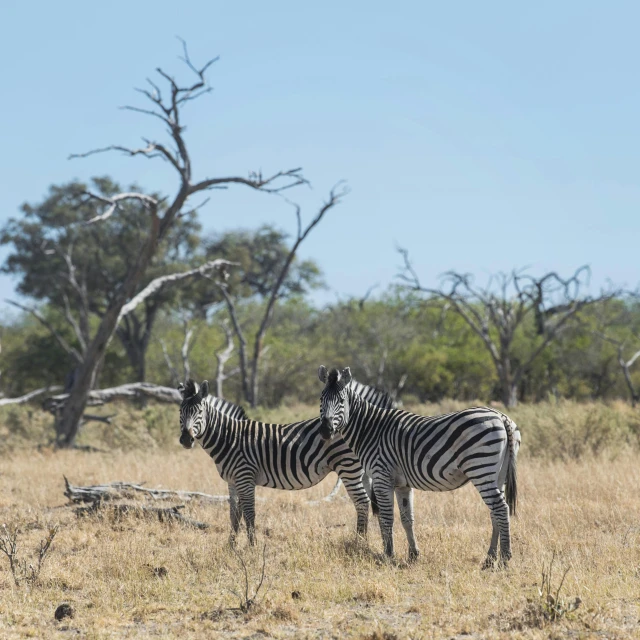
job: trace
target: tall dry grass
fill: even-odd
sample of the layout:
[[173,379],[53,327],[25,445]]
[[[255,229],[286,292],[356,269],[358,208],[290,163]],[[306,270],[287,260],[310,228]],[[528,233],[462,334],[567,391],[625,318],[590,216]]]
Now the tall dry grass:
[[[262,545],[267,543],[266,587],[257,607],[248,614],[239,611],[236,593],[243,588],[243,570],[228,545],[228,506],[188,504],[185,514],[211,524],[207,531],[134,518],[77,517],[63,496],[65,474],[75,485],[119,480],[146,481],[148,485],[218,494],[227,491],[212,463],[201,450],[183,451],[177,443],[175,409],[120,410],[113,426],[91,425],[83,435],[84,443],[105,448],[106,453],[55,452],[47,446],[29,447],[30,438],[42,438],[45,421],[34,414],[28,423],[21,412],[0,415],[0,522],[22,525],[20,554],[32,552],[54,522],[61,525],[50,555],[34,588],[14,586],[5,557],[0,557],[0,638],[255,637],[448,638],[465,634],[485,638],[640,637],[640,458],[634,414],[621,407],[583,407],[567,404],[526,407],[510,413],[523,430],[519,515],[513,520],[514,556],[508,572],[481,572],[480,567],[490,540],[490,516],[474,488],[469,486],[448,494],[416,494],[416,533],[423,554],[414,566],[405,563],[407,549],[402,528],[396,523],[397,562],[383,560],[377,522],[372,519],[368,548],[354,538],[355,510],[343,494],[333,502],[320,501],[331,489],[334,479],[305,492],[278,492],[259,488],[257,509],[258,547],[248,549],[245,535],[240,536],[239,552],[247,565],[252,587],[260,574]],[[543,570],[556,552],[552,585],[557,586],[565,569],[569,570],[558,599],[564,607],[581,600],[578,609],[551,620],[549,603],[538,595]],[[74,608],[76,617],[56,623],[53,611],[64,601]],[[294,414],[301,419],[310,408],[289,407],[271,413],[271,419]],[[446,406],[424,408],[428,414],[448,410]],[[544,443],[559,443],[557,452],[544,450]],[[605,425],[594,432],[594,415]]]

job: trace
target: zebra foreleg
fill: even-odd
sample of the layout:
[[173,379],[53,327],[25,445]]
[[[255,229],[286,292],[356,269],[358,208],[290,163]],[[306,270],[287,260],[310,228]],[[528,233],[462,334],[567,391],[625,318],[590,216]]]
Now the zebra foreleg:
[[238,482],[238,491],[241,511],[245,521],[249,543],[251,546],[255,545],[255,483],[252,479],[242,483]]
[[414,526],[414,500],[413,489],[410,487],[396,487],[395,493],[399,507],[401,521],[407,537],[409,548],[409,562],[415,561],[419,555],[419,550],[415,538],[413,526]]
[[394,488],[391,479],[386,477],[373,477],[373,487],[379,508],[379,520],[384,549],[384,553],[389,557],[393,557],[394,553],[393,534],[394,512]]
[[355,506],[357,514],[357,534],[365,538],[367,537],[369,510],[370,501],[367,492],[361,482],[357,482],[352,479],[345,477],[342,481],[348,494]]
[[230,512],[231,530],[229,541],[229,543],[232,547],[235,546],[237,535],[242,517],[242,510],[237,490],[235,486],[229,483]]

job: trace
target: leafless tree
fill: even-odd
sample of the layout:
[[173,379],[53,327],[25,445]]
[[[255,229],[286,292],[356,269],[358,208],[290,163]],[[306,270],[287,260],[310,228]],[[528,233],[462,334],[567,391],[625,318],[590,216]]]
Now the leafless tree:
[[222,293],[231,321],[233,329],[238,339],[239,363],[242,380],[243,395],[251,407],[256,407],[259,399],[259,368],[261,357],[265,354],[264,339],[271,324],[275,307],[283,284],[299,248],[302,243],[313,229],[323,218],[328,211],[337,205],[349,191],[340,183],[331,190],[328,198],[323,204],[315,216],[304,229],[302,225],[300,206],[295,205],[297,224],[297,236],[276,279],[270,294],[258,328],[252,339],[251,354],[248,353],[249,343],[241,324],[238,313],[236,302],[226,282],[218,281],[217,285]]
[[609,341],[617,344],[618,352],[618,362],[621,368],[630,394],[632,407],[635,407],[640,399],[640,394],[636,389],[631,376],[630,370],[633,365],[640,356],[640,349],[638,350],[628,359],[624,356],[625,348],[625,344],[621,342],[616,341],[609,338]]
[[[588,284],[589,270],[586,266],[580,267],[570,278],[562,278],[554,271],[537,278],[521,271],[499,274],[491,279],[486,287],[478,287],[474,283],[471,275],[450,271],[445,274],[440,288],[430,288],[422,285],[411,263],[407,250],[399,249],[404,261],[404,271],[399,275],[412,289],[426,293],[450,304],[452,310],[462,317],[471,329],[479,336],[490,355],[498,377],[502,402],[508,407],[516,406],[518,399],[518,385],[533,363],[551,342],[555,340],[573,318],[586,306],[615,297],[619,292],[602,292],[596,296],[584,295],[583,291]],[[521,361],[515,356],[514,343],[518,333],[523,331],[525,321],[532,317],[535,333],[528,353]]]
[[180,355],[182,362],[182,375],[179,374],[167,349],[166,342],[162,339],[159,340],[162,349],[164,358],[170,373],[172,383],[175,387],[180,382],[190,378],[191,366],[189,356],[191,344],[196,330],[192,324],[187,312],[183,311],[180,315],[182,316],[183,334],[183,339],[180,351]]
[[231,358],[234,348],[233,333],[226,319],[220,324],[225,334],[226,342],[225,348],[215,353],[217,361],[216,386],[216,395],[221,398],[224,398],[223,387],[225,381],[230,378],[236,375],[240,372],[240,367],[236,367],[228,372],[224,372],[227,361]]
[[168,144],[144,138],[145,147],[137,148],[113,145],[70,157],[82,157],[109,151],[118,151],[132,157],[139,156],[148,159],[161,159],[170,165],[179,180],[174,196],[165,202],[146,194],[130,192],[107,197],[91,193],[86,195],[104,204],[104,211],[85,223],[97,224],[115,214],[122,202],[135,200],[145,207],[149,215],[149,231],[134,262],[121,285],[113,297],[96,330],[86,341],[86,349],[81,358],[68,399],[65,403],[59,423],[59,446],[70,446],[76,437],[97,367],[101,361],[127,302],[131,300],[162,240],[195,194],[236,184],[269,193],[278,193],[306,182],[299,168],[278,172],[266,177],[260,172],[250,173],[248,177],[231,176],[196,178],[192,168],[191,158],[184,135],[183,110],[187,103],[200,97],[211,90],[206,81],[206,73],[216,59],[212,59],[199,68],[193,65],[183,42],[183,61],[194,78],[192,82],[182,83],[161,69],[156,69],[161,79],[158,83],[148,79],[149,87],[139,90],[149,103],[148,107],[127,106],[123,108],[160,120],[165,127],[170,140]]

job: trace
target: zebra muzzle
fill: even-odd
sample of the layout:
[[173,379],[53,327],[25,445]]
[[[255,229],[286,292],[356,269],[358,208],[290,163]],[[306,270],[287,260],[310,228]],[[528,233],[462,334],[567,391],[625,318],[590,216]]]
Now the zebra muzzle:
[[182,431],[179,440],[180,444],[185,448],[190,449],[194,446],[194,439],[188,431]]
[[325,439],[330,439],[333,434],[333,430],[331,426],[330,420],[326,418],[323,418],[320,427],[319,432],[321,436]]

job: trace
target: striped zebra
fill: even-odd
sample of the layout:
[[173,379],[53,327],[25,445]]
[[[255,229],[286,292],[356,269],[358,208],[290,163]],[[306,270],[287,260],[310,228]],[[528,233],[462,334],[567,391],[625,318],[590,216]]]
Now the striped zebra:
[[[262,486],[285,490],[296,490],[309,488],[320,482],[333,470],[337,473],[356,508],[358,534],[366,536],[368,519],[370,480],[365,477],[362,465],[340,436],[329,441],[320,435],[321,420],[317,418],[290,424],[268,424],[247,419],[243,411],[241,419],[234,419],[233,412],[240,408],[228,402],[210,395],[208,381],[200,385],[190,380],[178,387],[183,399],[180,407],[181,445],[189,449],[193,447],[195,439],[213,459],[220,475],[229,485],[231,530],[230,543],[234,544],[241,520],[244,516],[250,545],[255,542],[255,486]],[[362,480],[369,481],[367,488]]]
[[[393,397],[387,392],[377,388],[357,381],[353,378],[350,383],[351,389],[363,399],[372,404],[385,409],[393,409],[397,408],[397,403]],[[332,499],[337,493],[342,483],[341,479],[338,477],[335,486],[327,497],[327,499]],[[377,516],[377,507],[373,512]]]
[[398,409],[392,410],[382,409],[369,404],[351,390],[351,369],[329,371],[322,365],[317,373],[324,386],[320,403],[321,433],[330,439],[339,433],[358,456],[372,481],[379,508],[379,518],[385,553],[393,556],[394,489],[397,497],[401,520],[409,542],[409,560],[416,559],[419,553],[413,530],[414,516],[411,488],[433,491],[446,491],[456,489],[471,481],[477,489],[490,511],[493,528],[490,546],[483,568],[493,567],[497,558],[498,540],[500,544],[500,562],[504,567],[511,557],[509,515],[515,512],[517,496],[516,458],[520,443],[520,434],[516,425],[505,415],[487,407],[477,407],[441,416],[425,417]]

